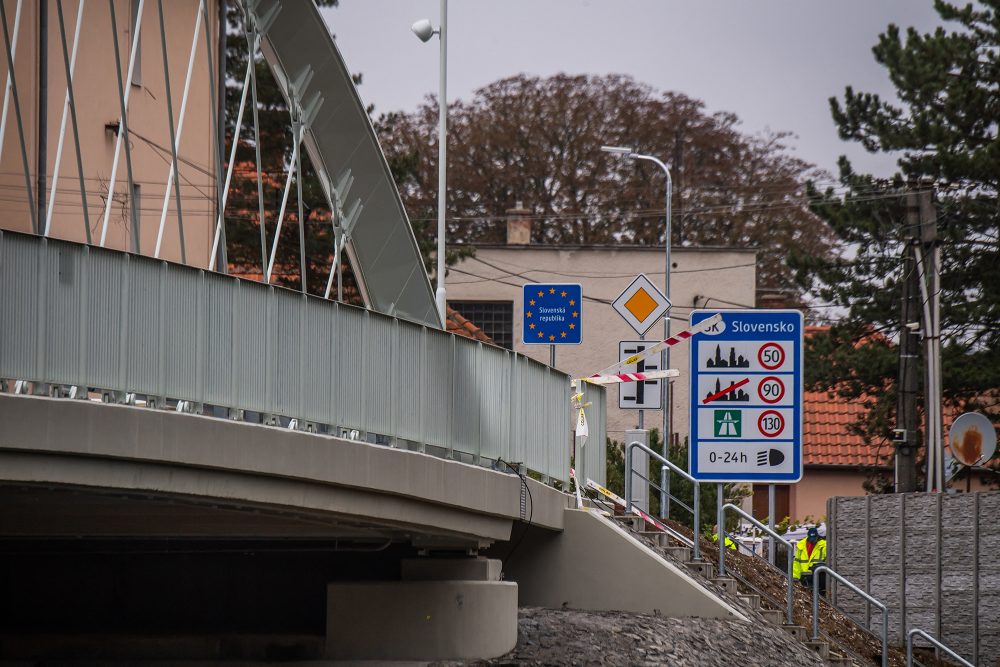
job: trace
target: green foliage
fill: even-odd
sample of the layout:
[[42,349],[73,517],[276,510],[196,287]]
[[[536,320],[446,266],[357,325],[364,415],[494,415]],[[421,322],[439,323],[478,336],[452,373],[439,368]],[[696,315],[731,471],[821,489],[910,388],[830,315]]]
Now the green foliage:
[[[938,234],[942,253],[941,292],[943,392],[946,401],[960,409],[988,409],[996,404],[996,390],[1000,385],[1000,248],[998,244],[1000,156],[996,119],[1000,116],[1000,91],[996,84],[1000,71],[1000,1],[990,0],[962,7],[938,0],[934,7],[949,26],[927,34],[890,25],[872,51],[895,85],[898,103],[847,87],[842,100],[830,98],[831,113],[842,138],[861,143],[868,151],[899,153],[899,172],[889,179],[855,173],[846,157],[840,159],[840,189],[812,190],[814,212],[829,223],[845,252],[838,260],[802,252],[791,259],[801,286],[848,313],[826,333],[813,336],[808,345],[807,383],[814,389],[827,389],[845,398],[863,400],[868,414],[855,428],[871,441],[883,443],[882,455],[891,455],[890,430],[895,424],[897,349],[892,339],[898,334],[903,267],[901,257],[917,230],[906,225],[905,188],[934,188],[937,194]],[[874,479],[870,487],[876,491],[881,485]]]

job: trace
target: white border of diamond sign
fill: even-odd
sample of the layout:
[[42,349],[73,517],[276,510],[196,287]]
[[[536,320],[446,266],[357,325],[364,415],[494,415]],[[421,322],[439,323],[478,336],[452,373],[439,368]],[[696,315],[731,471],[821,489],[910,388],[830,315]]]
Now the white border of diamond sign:
[[690,321],[693,326],[718,312],[722,314],[722,322],[709,330],[694,335],[690,342],[690,430],[689,469],[692,476],[703,482],[798,483],[802,475],[803,387],[803,317],[799,310],[726,310],[698,310],[691,312]]
[[[658,287],[643,274],[639,274],[632,282],[613,302],[612,306],[627,323],[640,335],[644,335],[656,322],[660,320],[671,304],[670,300],[662,293]],[[634,296],[642,288],[658,305],[640,322],[625,306],[626,302]]]

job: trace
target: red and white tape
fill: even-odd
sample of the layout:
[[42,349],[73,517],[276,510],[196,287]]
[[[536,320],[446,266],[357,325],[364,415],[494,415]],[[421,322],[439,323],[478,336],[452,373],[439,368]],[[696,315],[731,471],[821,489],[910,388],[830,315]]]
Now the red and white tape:
[[667,348],[689,339],[696,334],[707,330],[722,321],[722,315],[717,313],[686,330],[677,333],[647,348],[642,351],[619,362],[595,374],[591,378],[606,376],[616,376],[623,373],[627,367],[634,365],[659,353]]
[[657,370],[639,373],[622,373],[606,375],[596,375],[586,378],[582,378],[581,381],[591,384],[600,385],[635,382],[660,379],[670,377],[677,377],[681,373],[676,369],[666,369],[664,370]]

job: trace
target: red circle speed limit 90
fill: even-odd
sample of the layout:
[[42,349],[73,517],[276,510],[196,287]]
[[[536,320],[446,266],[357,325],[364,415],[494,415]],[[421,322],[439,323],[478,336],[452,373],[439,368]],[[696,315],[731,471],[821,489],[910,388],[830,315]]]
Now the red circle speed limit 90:
[[785,360],[785,353],[783,348],[778,343],[768,342],[761,346],[758,352],[758,361],[762,367],[768,370],[775,370],[781,367]]
[[757,390],[759,398],[766,403],[771,404],[778,403],[784,397],[785,391],[785,387],[783,382],[779,377],[773,376],[767,376],[761,380],[758,384]]
[[762,435],[773,438],[781,434],[785,425],[784,417],[780,413],[775,410],[766,410],[759,415],[758,422],[758,428]]

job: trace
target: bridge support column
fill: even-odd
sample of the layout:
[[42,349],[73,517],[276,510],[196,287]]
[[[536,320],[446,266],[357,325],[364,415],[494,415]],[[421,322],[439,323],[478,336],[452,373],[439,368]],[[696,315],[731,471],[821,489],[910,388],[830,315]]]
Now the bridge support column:
[[486,659],[501,656],[514,648],[517,638],[518,587],[516,583],[500,581],[500,561],[482,558],[442,559],[423,558],[402,561],[403,581],[339,582],[328,585],[326,653],[328,658],[340,660],[455,660]]

